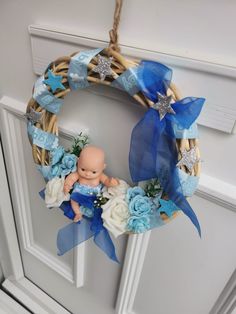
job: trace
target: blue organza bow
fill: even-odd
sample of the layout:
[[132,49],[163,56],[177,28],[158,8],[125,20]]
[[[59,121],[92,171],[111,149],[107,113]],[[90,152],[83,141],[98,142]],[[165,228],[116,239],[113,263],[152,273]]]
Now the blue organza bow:
[[[178,155],[176,145],[176,139],[174,138],[173,123],[181,125],[184,129],[188,129],[198,116],[206,99],[201,98],[187,97],[171,105],[175,112],[175,115],[167,113],[165,117],[160,121],[159,112],[152,108],[148,110],[132,131],[129,158],[129,164],[132,181],[137,182],[154,178],[159,178],[161,184],[165,192],[172,201],[187,215],[198,230],[199,235],[201,235],[201,229],[197,218],[194,212],[184,196],[180,182],[176,165],[178,161]],[[138,79],[140,87],[145,96],[154,102],[157,102],[157,92],[165,95],[172,76],[172,71],[167,67],[159,63],[151,61],[142,61],[139,68],[138,75]]]
[[[84,216],[82,220],[76,223],[72,223],[62,228],[58,231],[57,240],[58,255],[60,256],[64,254],[81,243],[87,240],[92,237],[95,243],[108,257],[114,261],[119,263],[116,254],[114,245],[108,231],[104,228],[102,218],[101,219],[102,209],[93,207],[93,200],[97,198],[93,196],[85,196],[80,195],[80,199],[76,200],[84,205],[83,206],[87,207],[93,210],[94,214],[91,218]],[[63,210],[65,216],[72,220],[73,220],[75,215],[71,206],[70,201],[66,201],[61,204],[60,208]],[[45,198],[44,193],[45,189],[38,193],[43,199]]]

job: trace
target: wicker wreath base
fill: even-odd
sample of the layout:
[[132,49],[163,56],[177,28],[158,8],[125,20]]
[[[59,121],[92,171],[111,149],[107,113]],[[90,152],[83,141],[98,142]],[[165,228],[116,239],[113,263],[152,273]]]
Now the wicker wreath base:
[[[137,61],[127,59],[119,53],[110,48],[106,48],[100,52],[100,56],[112,57],[111,67],[112,71],[112,75],[108,76],[103,80],[100,79],[99,73],[94,72],[93,69],[98,65],[98,56],[93,57],[87,67],[87,81],[90,83],[101,84],[110,86],[112,82],[128,69],[132,67],[136,66],[140,63]],[[46,70],[44,74],[46,80],[48,77],[48,70],[51,70],[55,75],[59,75],[63,77],[62,82],[66,90],[57,90],[54,94],[49,86],[47,86],[48,91],[57,98],[62,99],[71,91],[68,80],[68,71],[71,58],[79,52],[75,52],[70,56],[61,57],[51,63]],[[31,108],[37,112],[42,112],[42,118],[41,122],[35,124],[36,127],[44,131],[58,136],[58,126],[57,115],[46,110],[39,105],[32,96],[28,104],[26,113],[30,112]],[[33,158],[35,163],[42,166],[48,166],[50,163],[50,155],[48,150],[39,147],[31,142]],[[199,160],[200,158],[200,154],[198,144],[198,140],[194,138],[189,139],[176,139],[176,145],[178,153],[178,159],[181,159],[181,151],[190,149],[194,147],[196,148],[196,153]],[[154,104],[140,91],[132,96],[139,104],[147,108],[151,107]],[[172,82],[167,91],[167,96],[171,95],[173,100],[177,101],[182,98],[178,89]],[[184,165],[179,168],[189,175],[198,177],[200,174],[200,162],[197,162],[190,173],[189,169]],[[178,212],[175,212],[170,219],[166,214],[162,214],[162,219],[166,222],[175,217]]]

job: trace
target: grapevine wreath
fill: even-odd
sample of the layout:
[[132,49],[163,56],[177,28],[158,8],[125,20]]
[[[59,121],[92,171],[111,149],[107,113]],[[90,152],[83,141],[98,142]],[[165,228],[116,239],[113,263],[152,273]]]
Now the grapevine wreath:
[[[200,154],[198,145],[196,120],[202,108],[204,102],[204,98],[188,97],[182,98],[176,86],[171,82],[172,70],[159,62],[143,60],[139,62],[127,59],[119,52],[119,48],[113,41],[108,48],[101,48],[77,52],[69,56],[62,57],[50,63],[42,76],[38,78],[33,89],[33,94],[28,104],[26,113],[28,135],[32,148],[33,159],[46,181],[46,187],[39,193],[49,208],[59,208],[72,221],[66,226],[59,230],[57,238],[58,254],[61,255],[87,239],[93,237],[95,242],[112,260],[117,261],[115,250],[110,234],[116,237],[125,233],[141,233],[167,223],[181,211],[188,216],[197,229],[200,236],[201,232],[197,218],[186,198],[192,196],[197,186],[200,173]],[[87,88],[90,84],[101,84],[113,87],[125,91],[130,95],[142,106],[147,108],[145,114],[132,131],[130,143],[129,162],[130,173],[134,186],[129,186],[123,179],[118,179],[119,184],[115,186],[104,186],[98,191],[87,197],[81,204],[82,219],[75,222],[70,200],[72,191],[64,194],[64,184],[70,174],[77,172],[77,160],[83,150],[90,145],[88,135],[80,133],[75,139],[70,151],[66,151],[63,146],[59,145],[57,120],[60,109],[63,104],[64,98],[70,91]]]

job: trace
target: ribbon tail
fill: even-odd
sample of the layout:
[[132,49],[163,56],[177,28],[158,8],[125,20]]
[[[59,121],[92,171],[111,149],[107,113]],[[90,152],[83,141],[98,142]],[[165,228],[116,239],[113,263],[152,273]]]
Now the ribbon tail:
[[181,197],[179,200],[175,201],[175,204],[183,211],[185,215],[189,218],[196,228],[200,237],[201,237],[201,228],[197,217],[187,200],[186,201],[185,197]]
[[58,254],[59,256],[63,255],[67,252],[75,247],[81,243],[87,240],[92,237],[94,233],[92,232],[90,228],[91,222],[88,220],[84,218],[78,223],[72,223],[62,228],[58,231],[57,238],[57,242]]
[[112,260],[118,263],[120,263],[116,255],[115,247],[111,238],[107,230],[103,227],[99,232],[94,235],[94,241],[97,246]]

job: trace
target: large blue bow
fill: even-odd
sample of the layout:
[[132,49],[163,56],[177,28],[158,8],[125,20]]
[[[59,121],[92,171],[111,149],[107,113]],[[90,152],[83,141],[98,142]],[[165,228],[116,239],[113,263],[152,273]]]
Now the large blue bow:
[[[93,210],[94,215],[90,218],[85,216],[84,215],[82,220],[76,223],[73,222],[60,229],[57,236],[57,241],[58,255],[60,256],[64,254],[81,243],[87,240],[92,237],[95,243],[108,257],[114,261],[119,263],[116,254],[114,245],[107,229],[103,227],[103,222],[101,216],[102,212],[102,208],[94,208],[93,201],[97,198],[94,196],[90,196],[80,195],[78,201],[85,206]],[[63,211],[65,216],[72,220],[73,220],[75,215],[71,206],[70,201],[64,201],[60,207]],[[40,196],[44,199],[45,197],[44,190],[39,192]]]
[[[159,179],[164,191],[173,202],[187,215],[198,230],[199,235],[201,235],[201,229],[197,218],[194,212],[184,196],[178,174],[178,170],[176,166],[178,160],[178,156],[172,124],[176,123],[182,126],[183,128],[188,129],[198,116],[202,108],[205,99],[201,98],[187,97],[171,105],[175,112],[175,115],[167,113],[164,119],[160,120],[159,112],[152,108],[148,110],[132,131],[129,158],[130,173],[133,181],[137,182],[154,178]],[[172,72],[169,68],[159,63],[151,61],[142,61],[139,68],[138,75],[138,79],[140,87],[146,97],[155,102],[157,101],[157,92],[165,94],[170,83]]]

